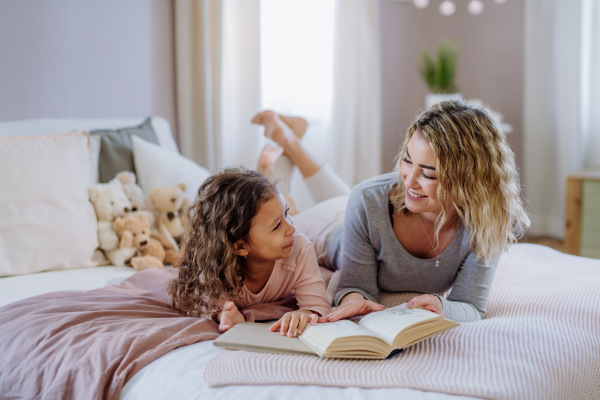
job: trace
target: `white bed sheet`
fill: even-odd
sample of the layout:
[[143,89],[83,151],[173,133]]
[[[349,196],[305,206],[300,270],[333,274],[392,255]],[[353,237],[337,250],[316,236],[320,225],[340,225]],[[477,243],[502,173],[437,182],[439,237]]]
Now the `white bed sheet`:
[[[214,347],[211,341],[205,341],[171,351],[148,365],[136,374],[125,386],[121,394],[121,400],[158,399],[263,399],[277,398],[289,400],[294,399],[362,400],[393,399],[430,400],[445,400],[474,399],[469,397],[401,388],[386,389],[337,388],[313,386],[231,386],[219,388],[209,388],[203,379],[204,367],[222,349]],[[131,268],[109,266],[48,272],[4,278],[0,278],[0,306],[29,297],[54,291],[73,290],[90,290],[121,282],[135,272]]]
[[44,272],[33,274],[0,278],[0,307],[12,302],[54,291],[81,290],[85,291],[100,288],[112,284],[118,284],[135,273],[134,269],[125,267],[106,266],[104,267],[84,268],[78,269]]

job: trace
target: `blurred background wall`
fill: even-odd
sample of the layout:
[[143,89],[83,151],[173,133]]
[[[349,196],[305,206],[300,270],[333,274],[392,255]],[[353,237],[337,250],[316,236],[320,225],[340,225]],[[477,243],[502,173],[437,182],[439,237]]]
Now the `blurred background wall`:
[[485,11],[477,16],[469,14],[464,3],[458,1],[455,14],[449,17],[441,16],[435,1],[424,9],[418,9],[410,3],[403,3],[387,0],[382,0],[380,4],[382,55],[382,111],[383,115],[382,130],[382,172],[390,171],[393,167],[393,161],[413,116],[424,107],[424,99],[429,90],[418,72],[420,51],[425,47],[432,53],[440,39],[447,38],[458,41],[461,47],[457,70],[457,83],[459,90],[465,98],[477,98],[504,114],[505,121],[512,125],[514,131],[508,136],[511,147],[516,154],[517,167],[522,168],[523,147],[522,126],[524,60],[523,55],[524,20],[524,4],[522,0],[511,0],[502,5],[487,0]]
[[[176,116],[173,26],[173,5],[171,0],[108,0],[100,2],[83,2],[75,0],[0,0],[0,121],[45,117],[60,118],[127,117],[155,114],[165,116],[177,133]],[[417,10],[411,3],[380,0],[382,71],[382,172],[390,171],[406,130],[413,116],[424,107],[424,98],[428,90],[418,71],[420,53],[424,46],[432,52],[441,38],[457,40],[462,45],[457,71],[457,85],[465,98],[478,98],[504,114],[506,121],[514,127],[508,141],[516,154],[517,166],[522,167],[522,144],[524,3],[519,0],[512,0],[500,5],[490,1],[482,15],[474,16],[459,6],[452,17],[443,17],[435,6]]]
[[172,7],[170,0],[114,0],[92,1],[68,0],[0,0],[0,121],[36,118],[74,118],[141,117],[149,115],[163,115],[176,128]]

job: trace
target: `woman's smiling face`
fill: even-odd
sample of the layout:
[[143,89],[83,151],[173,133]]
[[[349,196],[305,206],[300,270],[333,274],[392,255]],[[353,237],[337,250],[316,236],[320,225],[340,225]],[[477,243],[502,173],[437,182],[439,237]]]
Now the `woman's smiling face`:
[[438,201],[437,196],[438,181],[436,173],[437,161],[429,145],[420,132],[416,131],[408,143],[407,150],[401,162],[400,172],[403,179],[406,192],[405,195],[405,204],[408,210],[414,213],[433,213],[432,217],[435,219],[442,209]]

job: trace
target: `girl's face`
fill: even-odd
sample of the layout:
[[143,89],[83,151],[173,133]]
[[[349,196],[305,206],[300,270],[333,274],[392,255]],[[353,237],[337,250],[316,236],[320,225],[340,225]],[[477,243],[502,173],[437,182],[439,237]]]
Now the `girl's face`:
[[247,248],[248,252],[247,258],[256,261],[272,261],[289,257],[292,254],[295,236],[295,230],[291,216],[288,213],[289,209],[281,193],[277,192],[278,193],[262,205],[252,221],[252,226],[249,232]]
[[401,161],[401,166],[400,170],[405,186],[405,204],[408,210],[414,213],[430,213],[431,217],[436,218],[442,210],[436,195],[439,182],[435,171],[437,164],[436,159],[429,145],[418,130],[413,135],[408,144],[406,153]]

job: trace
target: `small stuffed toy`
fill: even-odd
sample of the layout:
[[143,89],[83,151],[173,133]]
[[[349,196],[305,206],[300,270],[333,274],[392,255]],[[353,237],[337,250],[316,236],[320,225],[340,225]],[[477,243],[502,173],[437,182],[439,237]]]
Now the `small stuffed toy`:
[[[143,191],[136,183],[136,176],[133,172],[127,171],[122,171],[117,174],[113,180],[117,180],[121,182],[123,190],[129,199],[132,205],[132,211],[138,211],[145,210],[152,211],[154,207],[150,199],[144,195]],[[154,224],[150,221],[149,221],[150,225]]]
[[113,222],[116,217],[125,217],[131,210],[132,206],[119,181],[112,181],[105,184],[97,184],[88,188],[89,197],[95,209],[98,220],[98,236],[101,250],[108,251],[118,248],[119,241],[117,236],[113,229]]
[[163,268],[163,262],[167,262],[172,263],[176,260],[177,254],[168,240],[159,235],[151,233],[149,224],[145,214],[140,213],[138,214],[132,214],[124,218],[117,217],[114,222],[114,229],[120,238],[119,248],[136,248],[140,254],[133,257],[129,260],[129,264],[136,270],[141,270],[149,268]]
[[112,181],[105,184],[97,184],[88,188],[89,197],[95,209],[98,220],[98,234],[99,246],[105,253],[108,259],[115,265],[124,265],[135,253],[135,249],[125,249],[119,248],[119,239],[113,227],[114,219],[118,217],[125,217],[131,210],[131,203],[123,191],[122,184],[118,181]]
[[150,198],[159,214],[158,219],[158,229],[160,233],[167,237],[176,250],[178,251],[177,240],[181,238],[185,226],[187,222],[187,218],[186,213],[189,206],[189,200],[183,195],[186,188],[185,183],[166,188],[153,188],[150,192]]

